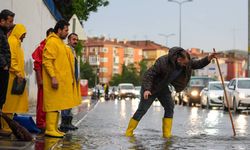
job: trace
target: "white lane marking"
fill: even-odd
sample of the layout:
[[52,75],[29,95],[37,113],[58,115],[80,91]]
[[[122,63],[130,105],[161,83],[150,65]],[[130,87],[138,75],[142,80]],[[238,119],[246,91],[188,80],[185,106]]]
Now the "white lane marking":
[[94,108],[89,111],[85,116],[82,117],[84,118],[82,118],[76,123],[73,125],[77,126],[86,118],[88,114],[96,108],[100,101],[98,100],[97,104],[95,104]]

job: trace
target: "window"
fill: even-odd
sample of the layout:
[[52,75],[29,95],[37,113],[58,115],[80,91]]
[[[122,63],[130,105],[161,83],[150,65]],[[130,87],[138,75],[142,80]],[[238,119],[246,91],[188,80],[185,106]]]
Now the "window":
[[97,63],[97,57],[95,56],[89,56],[89,61],[90,65],[96,65]]
[[108,81],[108,79],[106,78],[100,78],[100,82],[103,83],[107,83]]
[[102,47],[104,48],[100,49],[100,52],[107,53],[108,53],[108,48]]
[[142,56],[142,50],[139,50],[139,56]]
[[95,48],[94,47],[90,47],[89,50],[90,53],[94,53],[95,52]]
[[100,57],[100,62],[108,62],[108,58],[104,57],[102,57],[101,59]]
[[250,80],[238,80],[238,88],[245,89],[250,89]]
[[119,57],[114,57],[113,60],[115,64],[119,64]]
[[228,88],[231,89],[233,89],[230,87],[234,87],[236,84],[236,80],[231,80],[229,84],[228,83]]
[[108,69],[105,67],[101,67],[100,69],[100,73],[104,73],[108,72]]
[[117,49],[116,47],[113,47],[113,55],[117,55],[118,50]]
[[132,48],[126,48],[124,52],[125,57],[130,57],[128,56],[133,57],[134,53],[134,49]]
[[119,68],[113,68],[113,74],[119,74]]

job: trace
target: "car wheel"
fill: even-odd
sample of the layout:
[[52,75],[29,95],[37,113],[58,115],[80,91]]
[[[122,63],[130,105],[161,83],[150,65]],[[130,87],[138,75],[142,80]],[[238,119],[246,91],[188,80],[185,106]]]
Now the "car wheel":
[[204,109],[205,107],[202,102],[201,104],[201,108]]
[[188,102],[189,107],[192,107],[192,102]]
[[207,99],[207,102],[206,109],[211,109],[211,107],[209,103],[209,99]]
[[238,108],[237,109],[237,104],[235,98],[233,100],[233,108],[235,113],[239,113],[240,112]]
[[223,101],[222,106],[222,107],[224,111],[228,111],[228,109],[225,105]]
[[186,106],[187,104],[184,100],[182,104],[184,106]]

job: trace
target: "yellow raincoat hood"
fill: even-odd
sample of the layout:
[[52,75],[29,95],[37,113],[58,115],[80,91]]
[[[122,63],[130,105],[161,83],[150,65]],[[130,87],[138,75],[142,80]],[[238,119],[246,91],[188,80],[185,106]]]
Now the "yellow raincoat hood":
[[16,24],[11,33],[11,36],[13,36],[20,40],[20,38],[25,32],[26,34],[26,29],[24,25],[20,24]]

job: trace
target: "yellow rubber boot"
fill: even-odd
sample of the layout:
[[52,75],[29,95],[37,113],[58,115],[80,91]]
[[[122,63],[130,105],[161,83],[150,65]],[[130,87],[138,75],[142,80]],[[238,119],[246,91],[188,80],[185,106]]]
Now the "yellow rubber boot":
[[[6,132],[12,132],[12,131],[9,126],[7,122],[2,118],[4,117],[1,117],[1,129]],[[13,119],[13,114],[11,113],[6,113],[7,116],[11,119]]]
[[65,135],[67,133],[62,132],[59,130],[57,124],[58,126],[59,119],[60,115],[59,117],[59,112],[57,112],[57,117],[58,117],[56,125],[56,127],[55,127],[57,132],[59,132],[61,134]]
[[59,138],[63,138],[64,134],[62,134],[58,132],[57,131],[57,125],[58,119],[59,119],[57,114],[59,113],[57,112],[47,112],[46,115],[46,126],[45,135],[47,136]]
[[162,128],[163,132],[163,137],[166,138],[170,138],[171,136],[172,122],[173,119],[171,118],[163,118]]
[[125,134],[127,137],[131,137],[134,136],[133,132],[134,130],[137,126],[139,122],[136,120],[132,118],[131,118],[129,123],[128,126],[128,127]]

